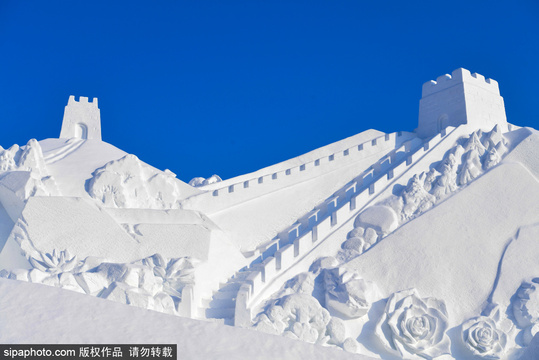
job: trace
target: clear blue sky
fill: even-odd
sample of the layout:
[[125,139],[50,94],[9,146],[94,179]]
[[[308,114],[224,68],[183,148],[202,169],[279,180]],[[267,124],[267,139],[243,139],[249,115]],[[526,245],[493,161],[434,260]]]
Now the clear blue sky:
[[0,145],[24,144],[31,138],[42,139],[59,136],[64,107],[69,95],[98,97],[101,110],[103,139],[160,169],[169,168],[185,182],[196,176],[207,177],[215,173],[227,179],[295,156],[371,128],[387,132],[416,128],[421,84],[461,66],[497,80],[506,104],[508,122],[539,128],[539,2],[535,0],[503,2],[483,1],[435,1],[413,2],[391,1],[252,0],[238,1],[62,1],[0,0]]

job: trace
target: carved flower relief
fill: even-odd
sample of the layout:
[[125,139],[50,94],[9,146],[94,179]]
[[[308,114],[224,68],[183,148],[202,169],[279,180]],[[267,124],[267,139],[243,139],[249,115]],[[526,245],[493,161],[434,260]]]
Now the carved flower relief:
[[491,317],[481,316],[469,320],[463,324],[462,331],[463,340],[466,346],[474,355],[489,359],[500,359],[504,354],[507,341],[507,335],[501,330],[496,322]]
[[405,359],[411,359],[420,356],[427,359],[433,359],[439,356],[450,353],[450,340],[446,333],[448,326],[448,317],[445,302],[432,298],[420,298],[416,290],[412,289],[394,293],[388,300],[384,313],[376,326],[376,334],[387,350]]
[[345,319],[359,318],[365,315],[369,310],[373,302],[378,299],[378,290],[375,284],[369,281],[364,280],[356,272],[348,271],[342,267],[331,269],[326,269],[324,273],[325,295],[325,304],[327,309]]

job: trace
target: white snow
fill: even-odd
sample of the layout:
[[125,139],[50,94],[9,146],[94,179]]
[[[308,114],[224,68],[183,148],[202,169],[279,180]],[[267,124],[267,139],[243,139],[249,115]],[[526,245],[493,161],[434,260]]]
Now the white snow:
[[4,330],[0,332],[0,342],[5,344],[14,343],[31,343],[35,344],[58,343],[86,343],[105,344],[116,343],[141,344],[156,343],[177,344],[180,357],[193,360],[220,359],[281,359],[285,360],[310,359],[350,359],[367,360],[372,358],[349,354],[342,351],[275,336],[271,336],[250,330],[230,327],[214,323],[172,316],[152,311],[124,305],[56,288],[4,279],[0,279],[0,320]]
[[275,165],[224,181],[217,175],[195,178],[187,185],[168,170],[161,171],[101,140],[100,111],[95,100],[69,98],[60,139],[35,140],[0,151],[0,343],[130,343],[143,342],[176,343],[182,356],[194,359],[298,358],[415,359],[515,359],[536,349],[539,329],[539,245],[539,131],[508,124],[496,81],[459,69],[423,86],[418,133],[367,131]]

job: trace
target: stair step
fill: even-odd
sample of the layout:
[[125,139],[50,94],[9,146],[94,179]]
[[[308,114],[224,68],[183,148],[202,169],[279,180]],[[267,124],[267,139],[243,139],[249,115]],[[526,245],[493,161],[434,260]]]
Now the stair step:
[[203,305],[200,307],[204,308],[204,309],[209,307],[212,300],[212,299],[203,298],[201,301],[201,305]]
[[233,279],[231,279],[231,282],[236,282],[245,280],[249,275],[249,271],[241,271],[243,272],[236,273]]
[[[212,298],[213,299],[231,299],[236,297],[237,293],[237,291],[225,291],[223,292],[219,291],[215,293],[214,294]],[[210,299],[209,301],[211,301]]]
[[208,318],[214,318],[220,319],[229,318],[233,319],[235,311],[235,308],[231,307],[233,308],[209,308],[205,310],[206,316]]
[[231,282],[223,285],[219,290],[219,292],[225,293],[228,292],[235,292],[239,291],[240,288],[243,283],[244,282]]
[[234,299],[230,298],[220,299],[215,299],[215,298],[210,301],[209,307],[212,308],[234,308],[235,306],[235,297]]

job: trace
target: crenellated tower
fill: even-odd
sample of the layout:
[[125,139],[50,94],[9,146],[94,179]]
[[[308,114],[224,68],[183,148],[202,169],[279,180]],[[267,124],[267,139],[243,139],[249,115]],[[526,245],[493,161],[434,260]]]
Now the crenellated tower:
[[64,116],[61,131],[60,138],[72,138],[101,140],[100,110],[98,107],[98,102],[97,98],[93,98],[93,102],[89,102],[87,97],[80,97],[79,101],[76,101],[73,95],[69,97],[68,104],[65,108]]
[[497,81],[485,77],[476,73],[471,74],[468,70],[460,68],[453,71],[451,75],[448,74],[438,77],[436,81],[431,81],[424,83],[420,103],[418,127],[415,132],[422,138],[434,136],[447,126],[457,126],[463,124],[471,124],[481,129],[490,130],[498,123],[502,129],[507,129],[507,123],[503,99],[500,95]]

